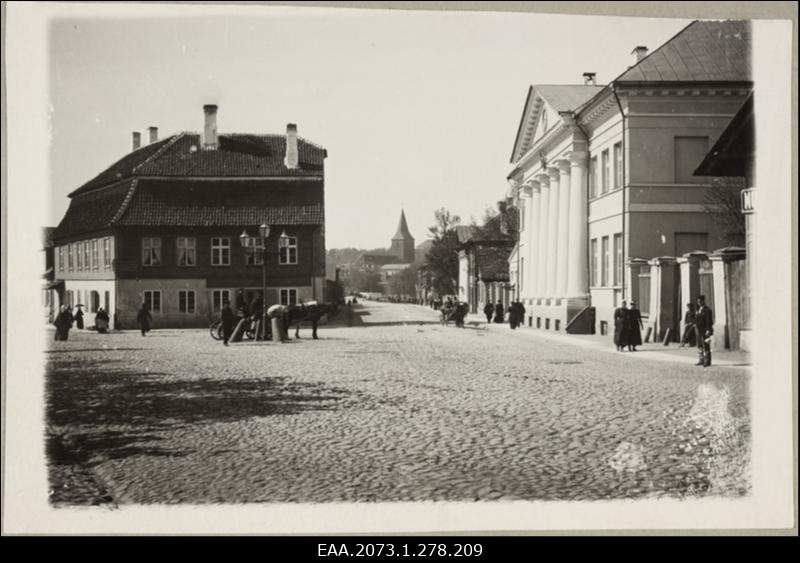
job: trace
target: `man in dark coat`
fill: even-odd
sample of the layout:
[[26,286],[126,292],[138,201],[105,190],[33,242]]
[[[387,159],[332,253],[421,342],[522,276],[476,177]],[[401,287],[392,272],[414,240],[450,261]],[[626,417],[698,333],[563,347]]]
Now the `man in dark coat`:
[[69,335],[69,331],[72,326],[74,319],[69,305],[63,305],[61,311],[55,320],[56,331],[55,340],[68,340]]
[[635,347],[642,344],[641,330],[643,329],[641,314],[634,301],[631,301],[627,313],[625,335],[626,341],[629,351],[637,351]]
[[146,333],[150,331],[150,325],[152,318],[148,307],[146,303],[143,303],[137,315],[137,320],[140,326],[142,336],[146,336]]
[[521,310],[520,312],[521,303],[515,301],[510,304],[509,309],[509,325],[512,330],[514,330],[518,327],[521,322]]
[[77,310],[74,316],[74,320],[77,328],[82,330],[84,327],[84,323],[83,319],[84,315],[80,305],[76,305]]
[[711,366],[711,353],[710,342],[713,335],[713,327],[714,321],[713,312],[705,303],[705,297],[702,295],[697,298],[697,307],[695,311],[695,327],[698,350],[698,363],[695,365],[706,367]]
[[626,329],[628,314],[627,303],[622,300],[621,306],[614,311],[614,342],[618,351],[622,351],[627,344],[626,337]]
[[97,329],[98,333],[107,333],[109,325],[109,317],[106,311],[100,306],[95,316],[95,325]]
[[504,323],[504,308],[502,302],[498,301],[495,306],[495,310],[494,323],[500,324]]
[[230,339],[236,324],[236,316],[233,312],[230,306],[230,303],[226,302],[221,311],[221,319],[223,338],[223,344],[228,347],[229,343],[229,339]]
[[494,312],[494,307],[491,302],[487,302],[483,309],[483,311],[487,319],[487,323],[491,323],[493,314]]

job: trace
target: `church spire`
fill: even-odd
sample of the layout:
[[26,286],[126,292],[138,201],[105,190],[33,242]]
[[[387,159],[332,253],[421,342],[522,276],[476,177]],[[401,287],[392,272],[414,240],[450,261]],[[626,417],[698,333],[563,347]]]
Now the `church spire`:
[[401,208],[401,214],[397,231],[393,238],[394,239],[400,239],[413,238],[408,228],[405,215],[403,210]]

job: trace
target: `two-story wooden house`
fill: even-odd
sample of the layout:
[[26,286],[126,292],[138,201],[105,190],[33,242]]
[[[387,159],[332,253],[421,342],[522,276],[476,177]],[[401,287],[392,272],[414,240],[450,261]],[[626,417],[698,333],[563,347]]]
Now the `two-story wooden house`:
[[[324,299],[325,277],[324,197],[324,148],[298,137],[295,124],[288,124],[286,135],[217,134],[216,105],[205,106],[205,133],[182,132],[159,141],[153,128],[149,145],[138,147],[139,134],[134,134],[134,150],[69,195],[71,204],[52,237],[60,302],[84,305],[89,326],[98,307],[106,308],[116,328],[134,328],[137,312],[144,302],[150,307],[154,327],[203,327],[218,314],[224,302],[233,302],[238,291],[249,301],[263,293],[263,259],[266,263],[267,304]],[[264,254],[252,254],[239,243],[243,230],[255,237],[262,222],[271,227]],[[285,245],[279,248],[279,238],[285,234]]]

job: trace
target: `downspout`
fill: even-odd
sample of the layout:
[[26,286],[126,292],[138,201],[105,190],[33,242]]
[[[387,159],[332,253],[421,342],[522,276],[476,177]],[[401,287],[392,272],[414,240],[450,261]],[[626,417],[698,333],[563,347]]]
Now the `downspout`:
[[[622,182],[621,186],[622,192],[622,263],[625,264],[626,232],[625,224],[626,218],[626,193],[627,189],[626,180],[626,116],[623,110],[616,88],[616,84],[612,82],[612,92],[620,112],[622,120],[622,143],[621,147],[622,155],[622,163],[621,168]],[[626,299],[626,277],[623,265],[622,286],[622,298]]]

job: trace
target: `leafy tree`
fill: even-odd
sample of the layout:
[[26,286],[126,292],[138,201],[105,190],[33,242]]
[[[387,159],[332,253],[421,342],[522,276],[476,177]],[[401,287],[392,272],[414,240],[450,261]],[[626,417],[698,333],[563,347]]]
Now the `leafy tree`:
[[416,281],[416,275],[417,267],[411,266],[389,277],[387,284],[387,294],[395,296],[414,296],[416,293],[415,285]]
[[460,223],[460,217],[451,213],[443,207],[435,211],[435,224],[428,229],[432,239],[432,243],[427,255],[427,262],[433,273],[433,289],[439,296],[455,294],[458,280],[459,266],[457,250],[458,242],[456,228]]
[[727,246],[744,246],[746,232],[745,225],[745,218],[741,208],[740,191],[747,187],[744,178],[730,178],[712,178],[710,187],[706,191],[703,205],[704,211],[722,233]]

